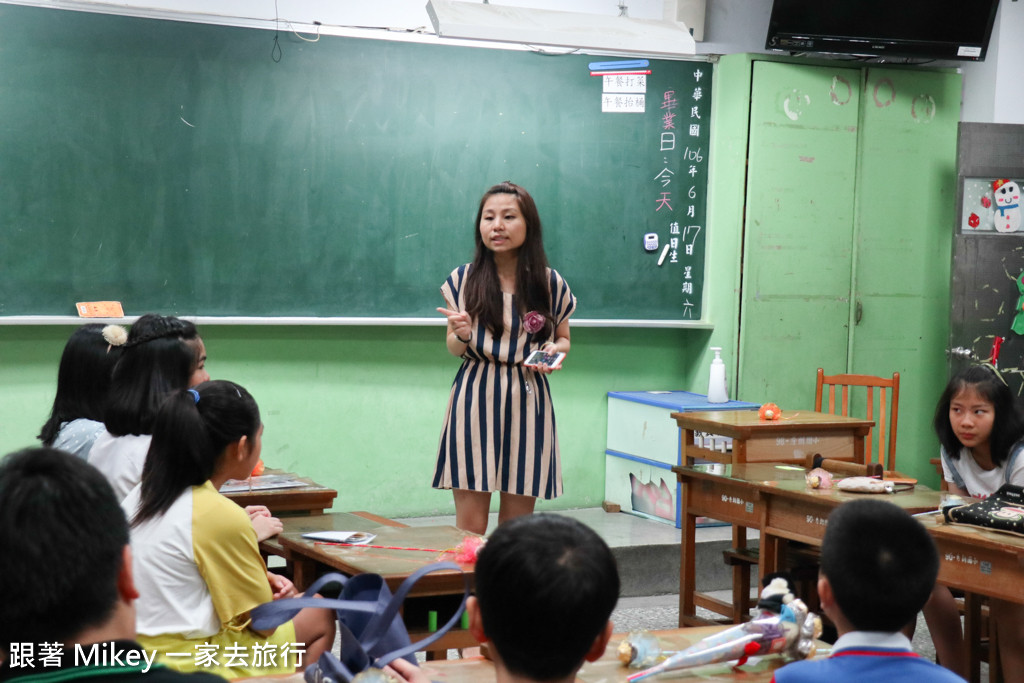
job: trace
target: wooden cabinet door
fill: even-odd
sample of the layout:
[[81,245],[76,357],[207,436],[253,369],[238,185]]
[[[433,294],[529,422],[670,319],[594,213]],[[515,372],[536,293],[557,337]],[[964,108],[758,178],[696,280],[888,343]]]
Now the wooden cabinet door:
[[859,102],[861,94],[861,69],[826,66],[819,67],[773,62],[756,62],[753,68],[748,149],[748,164],[741,301],[738,396],[753,402],[774,401],[785,407],[812,408],[816,367],[845,369],[847,364],[851,299],[853,229],[855,208]]
[[928,459],[938,452],[931,425],[935,404],[944,386],[945,342],[948,334],[950,241],[950,226],[955,216],[956,178],[956,132],[960,114],[961,82],[960,74],[913,69],[868,68],[861,104],[854,261],[854,317],[851,333],[849,372],[887,376],[900,371],[901,385],[896,465],[899,470],[922,478],[929,475]]

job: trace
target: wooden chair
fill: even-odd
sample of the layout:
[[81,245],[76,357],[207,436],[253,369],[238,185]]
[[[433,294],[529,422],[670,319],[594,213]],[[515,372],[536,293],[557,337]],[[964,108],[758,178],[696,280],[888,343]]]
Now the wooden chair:
[[[823,369],[818,368],[815,398],[815,411],[848,416],[863,405],[865,418],[875,420],[875,427],[868,434],[865,447],[865,464],[858,464],[829,461],[825,468],[844,475],[879,476],[882,470],[889,471],[895,470],[895,451],[899,390],[899,373],[894,373],[892,379],[867,375],[849,374],[825,375]],[[747,618],[752,601],[749,592],[751,569],[759,562],[759,550],[755,548],[735,547],[722,553],[725,563],[733,567],[733,622],[739,623]],[[809,604],[817,598],[812,579],[816,578],[817,548],[803,548],[798,544],[787,544],[786,565],[800,585],[795,587]],[[814,465],[812,454],[806,464],[809,470]],[[865,392],[855,391],[854,387],[865,387]]]
[[[866,438],[865,457],[866,462],[880,462],[886,472],[895,470],[899,391],[899,372],[894,373],[891,379],[871,375],[849,374],[825,375],[823,369],[818,368],[815,401],[815,411],[850,416],[852,411],[864,407],[864,418],[874,420],[875,425]],[[864,387],[863,399],[856,387]],[[825,404],[826,392],[828,398]]]

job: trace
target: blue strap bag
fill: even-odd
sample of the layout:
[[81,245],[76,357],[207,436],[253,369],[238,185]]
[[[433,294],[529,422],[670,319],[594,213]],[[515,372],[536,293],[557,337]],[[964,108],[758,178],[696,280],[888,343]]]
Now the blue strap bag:
[[[414,652],[424,649],[438,640],[459,621],[470,593],[469,579],[457,564],[450,562],[437,562],[423,567],[406,578],[393,596],[382,576],[375,574],[359,574],[351,578],[339,573],[325,574],[314,582],[301,597],[283,599],[259,605],[251,611],[251,628],[259,631],[270,630],[294,618],[301,609],[308,607],[335,609],[341,646],[339,656],[326,651],[317,662],[306,667],[304,677],[308,683],[348,683],[359,673],[371,667],[381,668],[397,658],[403,658],[416,665]],[[399,613],[402,604],[414,585],[426,574],[445,570],[459,571],[463,575],[464,589],[461,603],[451,618],[436,631],[416,643],[411,643],[408,631]],[[342,588],[338,598],[314,597],[333,584],[340,584]]]

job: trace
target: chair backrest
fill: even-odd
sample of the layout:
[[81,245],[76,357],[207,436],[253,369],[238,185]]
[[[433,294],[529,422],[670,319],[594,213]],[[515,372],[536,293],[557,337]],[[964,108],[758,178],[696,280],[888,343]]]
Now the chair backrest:
[[[826,375],[820,367],[817,371],[817,382],[815,398],[815,411],[850,416],[852,410],[864,410],[863,415],[852,415],[875,421],[875,427],[869,432],[866,442],[866,462],[880,462],[885,470],[895,470],[896,445],[899,391],[899,373],[894,373],[891,379],[871,375],[849,374]],[[863,397],[857,387],[864,387]]]

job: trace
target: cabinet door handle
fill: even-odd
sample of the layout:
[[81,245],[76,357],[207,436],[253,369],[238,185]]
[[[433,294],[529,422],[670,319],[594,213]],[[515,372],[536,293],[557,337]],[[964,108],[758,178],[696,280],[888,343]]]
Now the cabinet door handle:
[[854,314],[855,324],[859,324],[863,316],[863,306],[861,301],[858,298],[855,302],[855,309]]

